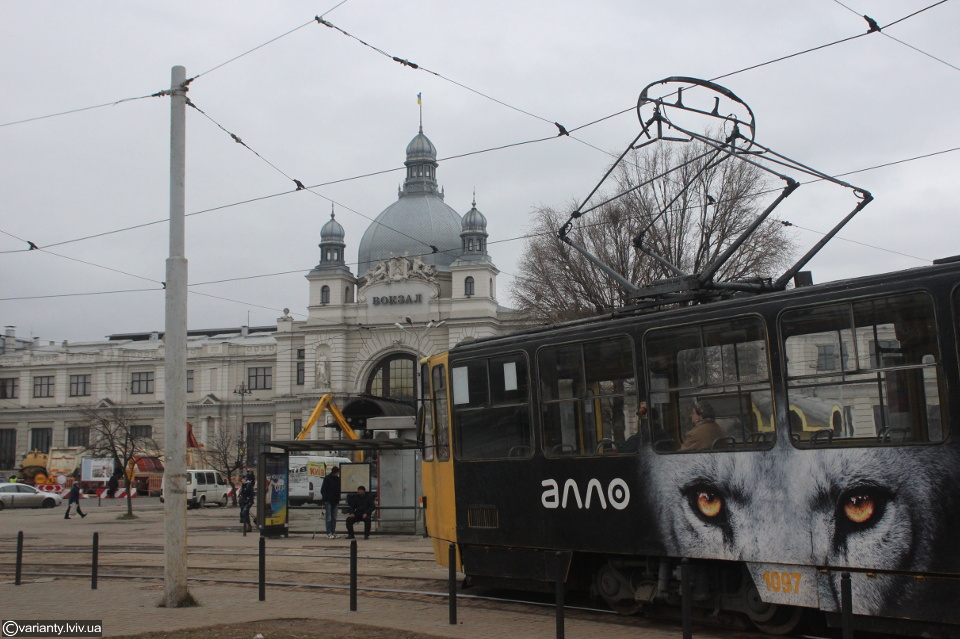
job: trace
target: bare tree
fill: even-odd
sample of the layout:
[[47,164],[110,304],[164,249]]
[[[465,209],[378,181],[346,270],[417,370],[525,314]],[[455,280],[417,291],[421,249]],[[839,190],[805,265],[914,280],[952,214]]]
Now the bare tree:
[[82,423],[90,428],[90,435],[88,449],[97,456],[112,458],[114,462],[114,473],[118,468],[123,469],[124,485],[126,491],[127,517],[133,517],[131,488],[133,468],[137,459],[144,456],[155,456],[158,452],[158,448],[148,429],[136,423],[138,416],[136,411],[104,401],[96,406],[80,409]]
[[[769,188],[763,172],[751,164],[733,161],[710,163],[713,156],[703,144],[694,142],[681,146],[654,145],[635,152],[613,172],[618,193],[627,193],[582,217],[569,236],[638,287],[677,275],[634,247],[634,238],[640,236],[645,246],[687,273],[699,273],[738,238],[764,207],[763,196]],[[564,212],[545,207],[535,210],[531,236],[527,242],[513,290],[520,307],[531,319],[547,323],[586,317],[624,305],[627,296],[610,277],[559,239],[557,231],[575,208],[574,204]],[[714,278],[727,281],[751,277],[768,277],[785,268],[794,248],[794,239],[782,223],[769,219],[735,252]],[[677,166],[681,167],[658,180],[639,186],[649,179]]]
[[[226,478],[235,489],[239,484],[239,475],[246,463],[246,441],[242,431],[243,425],[240,419],[233,421],[227,417],[208,433],[206,444],[201,450],[203,458],[207,464]],[[237,506],[237,491],[233,490],[232,495],[233,506]],[[237,483],[233,482],[235,472],[237,476]]]

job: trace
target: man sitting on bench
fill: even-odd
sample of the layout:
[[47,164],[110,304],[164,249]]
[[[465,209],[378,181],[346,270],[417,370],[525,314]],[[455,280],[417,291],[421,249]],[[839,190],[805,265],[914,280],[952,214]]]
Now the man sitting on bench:
[[350,495],[347,500],[348,508],[347,507],[348,514],[346,518],[346,527],[348,532],[347,539],[355,539],[353,527],[358,521],[362,521],[364,525],[364,539],[368,539],[371,527],[371,520],[375,507],[373,496],[367,493],[364,486],[358,486],[356,494]]

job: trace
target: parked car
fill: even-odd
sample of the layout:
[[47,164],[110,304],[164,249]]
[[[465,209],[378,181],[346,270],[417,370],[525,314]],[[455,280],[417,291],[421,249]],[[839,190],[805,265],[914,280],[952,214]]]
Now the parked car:
[[58,494],[41,491],[32,486],[18,483],[14,484],[8,483],[0,486],[0,510],[7,508],[53,508],[62,504],[63,498]]
[[[202,508],[210,503],[226,508],[228,501],[228,493],[230,488],[220,474],[213,470],[191,470],[186,471],[187,508]],[[164,503],[164,488],[162,487],[160,502]],[[165,477],[162,485],[165,486]]]

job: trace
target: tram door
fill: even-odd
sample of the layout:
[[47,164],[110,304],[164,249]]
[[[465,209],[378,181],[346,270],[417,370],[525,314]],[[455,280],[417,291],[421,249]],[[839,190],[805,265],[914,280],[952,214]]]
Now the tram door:
[[447,380],[448,366],[447,353],[425,360],[421,367],[422,392],[424,397],[423,424],[423,435],[424,447],[422,477],[425,503],[425,518],[428,534],[433,540],[436,561],[442,565],[448,565],[449,544],[457,542],[453,459],[451,454],[450,435],[449,385]]

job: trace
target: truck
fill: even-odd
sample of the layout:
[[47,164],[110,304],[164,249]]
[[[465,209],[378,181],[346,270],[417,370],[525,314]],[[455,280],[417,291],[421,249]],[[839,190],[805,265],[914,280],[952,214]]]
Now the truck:
[[314,503],[321,504],[320,488],[324,477],[336,466],[352,463],[350,459],[343,457],[317,456],[310,455],[291,455],[289,459],[288,502],[289,506],[299,506]]

